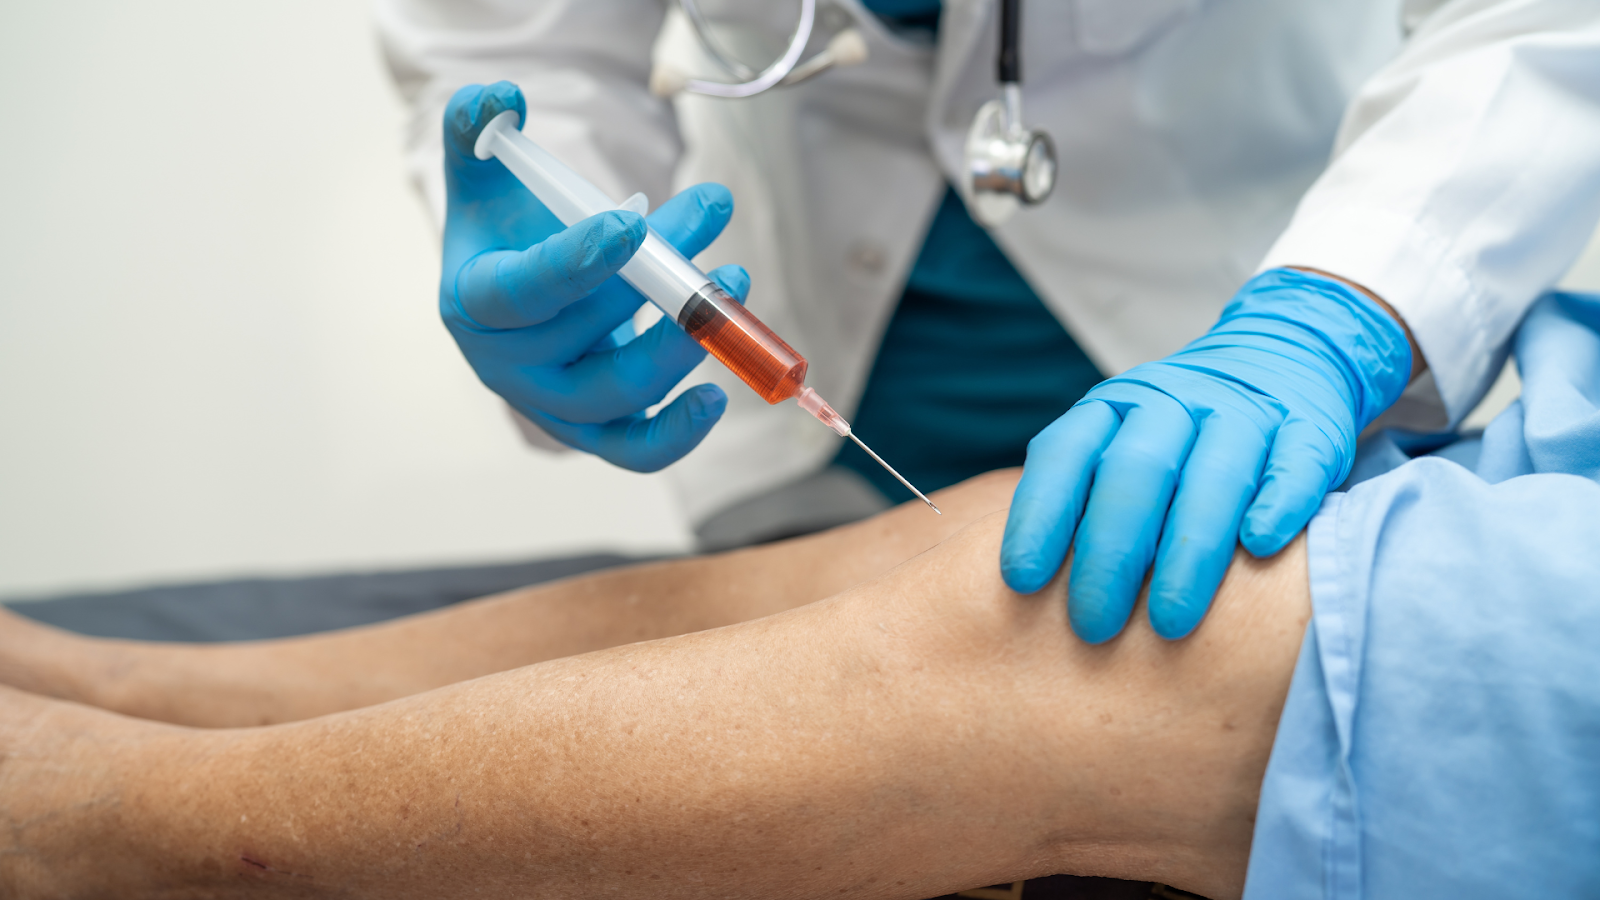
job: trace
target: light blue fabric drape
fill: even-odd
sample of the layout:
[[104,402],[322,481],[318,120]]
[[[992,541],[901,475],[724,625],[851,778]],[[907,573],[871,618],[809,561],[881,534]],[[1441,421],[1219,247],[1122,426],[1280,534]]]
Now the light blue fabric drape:
[[1348,492],[1331,494],[1309,529],[1312,618],[1263,786],[1245,896],[1249,900],[1560,897],[1600,897],[1600,297],[1558,293],[1541,299],[1516,335],[1516,351],[1524,382],[1523,397],[1493,422],[1484,435],[1409,461],[1401,437],[1387,434],[1367,444]]

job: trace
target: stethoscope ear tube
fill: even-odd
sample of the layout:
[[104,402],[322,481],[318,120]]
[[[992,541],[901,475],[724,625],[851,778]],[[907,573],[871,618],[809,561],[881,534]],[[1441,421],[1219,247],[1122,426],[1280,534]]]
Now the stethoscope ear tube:
[[[801,11],[796,29],[782,56],[752,79],[737,83],[725,83],[691,79],[684,79],[681,89],[705,95],[729,98],[746,98],[763,92],[779,84],[794,70],[811,36],[814,24],[816,0],[801,0]],[[708,33],[700,30],[704,19],[699,16],[693,0],[679,0],[694,24],[701,42],[715,58],[727,64],[723,54],[717,50]]]
[[859,30],[853,27],[844,28],[832,37],[825,48],[803,62],[799,59],[814,30],[817,0],[802,0],[799,20],[782,56],[759,74],[719,48],[710,24],[701,11],[696,0],[678,0],[701,47],[715,62],[740,81],[727,83],[694,79],[671,64],[659,62],[653,67],[650,78],[650,90],[659,97],[669,98],[683,92],[726,98],[744,98],[754,96],[776,87],[786,87],[801,83],[833,67],[847,67],[865,62],[869,54],[868,44]]

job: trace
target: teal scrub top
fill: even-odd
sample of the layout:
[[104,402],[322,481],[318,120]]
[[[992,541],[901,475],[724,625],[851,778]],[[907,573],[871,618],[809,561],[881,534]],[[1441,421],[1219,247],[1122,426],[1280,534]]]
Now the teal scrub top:
[[[947,189],[887,328],[852,423],[856,433],[923,491],[935,490],[994,469],[1023,464],[1027,442],[1104,377],[979,224],[974,223],[955,190]],[[911,499],[911,495],[854,444],[846,443],[834,463],[858,472],[893,501]]]
[[[886,330],[852,425],[858,435],[925,492],[945,487],[983,472],[1024,463],[1027,442],[1104,377],[985,231],[969,215],[957,192],[947,188]],[[896,28],[937,32],[940,0],[867,0],[866,7]],[[855,445],[846,443],[833,463],[856,471],[892,500],[911,499],[911,495]]]

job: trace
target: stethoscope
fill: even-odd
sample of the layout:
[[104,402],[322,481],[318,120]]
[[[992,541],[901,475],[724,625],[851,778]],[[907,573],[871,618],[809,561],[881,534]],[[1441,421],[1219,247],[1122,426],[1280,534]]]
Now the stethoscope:
[[[1054,145],[1046,131],[1025,127],[1022,113],[1020,47],[1020,0],[1000,0],[1000,30],[996,72],[1003,96],[982,105],[969,129],[964,148],[964,178],[975,217],[988,226],[1000,225],[1022,205],[1035,206],[1047,199],[1055,184],[1057,165]],[[838,31],[824,49],[802,62],[800,58],[816,24],[816,0],[801,0],[800,18],[781,56],[758,73],[719,48],[696,0],[677,0],[705,53],[737,81],[719,82],[692,78],[669,66],[658,65],[651,74],[651,90],[660,96],[670,97],[684,91],[713,97],[748,98],[774,88],[799,84],[831,68],[855,65],[868,59],[867,41],[854,25]],[[848,11],[842,3],[834,8]]]

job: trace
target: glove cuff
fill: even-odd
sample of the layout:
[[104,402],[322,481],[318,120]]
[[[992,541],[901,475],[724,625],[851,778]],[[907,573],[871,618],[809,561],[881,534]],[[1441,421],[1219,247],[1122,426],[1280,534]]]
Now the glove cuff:
[[1409,382],[1412,363],[1410,343],[1401,324],[1375,301],[1342,281],[1312,273],[1278,267],[1259,274],[1244,285],[1223,312],[1211,334],[1242,330],[1258,330],[1268,320],[1276,333],[1291,328],[1297,341],[1344,376],[1350,392],[1357,433],[1395,403]]

